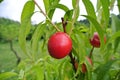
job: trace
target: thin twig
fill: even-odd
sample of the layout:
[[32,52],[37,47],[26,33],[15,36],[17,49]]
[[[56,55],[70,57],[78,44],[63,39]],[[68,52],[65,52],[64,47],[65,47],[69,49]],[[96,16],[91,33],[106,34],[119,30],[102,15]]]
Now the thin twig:
[[90,59],[92,57],[93,49],[94,51],[94,46],[93,46],[90,52],[89,57]]
[[66,34],[66,28],[67,22],[63,20],[65,19],[63,18],[61,18],[62,22],[63,29]]
[[10,44],[10,48],[11,50],[15,55],[17,59],[17,65],[20,63],[21,59],[20,57],[13,47],[13,43],[11,39],[9,42]]
[[71,60],[71,62],[73,66],[75,73],[77,70],[77,69],[75,65],[75,61],[76,62],[72,55],[71,51],[69,55],[69,56]]
[[60,29],[58,28],[57,27],[53,22],[52,24],[52,21],[50,19],[45,13],[35,0],[33,0],[34,2],[41,12],[48,20],[59,33]]
[[[74,71],[76,72],[77,71],[76,64],[75,66],[76,61],[74,57],[72,55],[72,51],[71,53],[70,51],[69,56],[71,60],[71,62],[73,66]],[[66,33],[66,29],[67,21],[64,21],[64,18],[61,18],[62,22],[62,25],[65,33]]]

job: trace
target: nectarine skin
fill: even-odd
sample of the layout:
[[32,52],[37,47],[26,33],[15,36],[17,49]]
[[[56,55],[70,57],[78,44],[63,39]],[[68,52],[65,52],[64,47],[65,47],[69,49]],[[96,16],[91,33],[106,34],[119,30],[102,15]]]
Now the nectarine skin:
[[[86,73],[87,71],[86,64],[84,62],[82,65],[82,73]],[[86,57],[87,61],[91,64],[89,65],[93,65],[92,60],[88,57]]]
[[58,32],[54,34],[49,38],[48,43],[48,51],[51,56],[57,59],[59,59],[63,58],[69,54],[71,52],[72,48],[72,40],[71,39],[66,33],[62,32]]

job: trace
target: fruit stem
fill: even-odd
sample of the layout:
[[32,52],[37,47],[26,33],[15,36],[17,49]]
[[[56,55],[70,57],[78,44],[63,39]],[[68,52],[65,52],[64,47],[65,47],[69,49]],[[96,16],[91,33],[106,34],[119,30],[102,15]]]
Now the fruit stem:
[[75,66],[75,61],[76,63],[75,58],[74,59],[71,52],[70,52],[69,56],[71,60],[71,62],[73,66],[75,73],[77,70],[77,68]]
[[35,0],[33,0],[34,2],[41,12],[48,20],[59,33],[60,29],[53,23],[52,22],[51,20],[45,13]]
[[[75,73],[77,71],[76,64],[75,66],[76,61],[74,57],[72,55],[72,51],[71,53],[70,51],[69,56],[71,60],[71,62],[73,66]],[[61,18],[62,22],[63,29],[66,34],[66,29],[67,21],[64,20],[64,18]]]
[[61,19],[62,20],[62,24],[64,32],[66,33],[66,28],[67,22],[65,21],[64,20],[63,16]]
[[93,57],[92,56],[93,50],[94,50],[94,46],[93,46],[90,52],[89,58]]

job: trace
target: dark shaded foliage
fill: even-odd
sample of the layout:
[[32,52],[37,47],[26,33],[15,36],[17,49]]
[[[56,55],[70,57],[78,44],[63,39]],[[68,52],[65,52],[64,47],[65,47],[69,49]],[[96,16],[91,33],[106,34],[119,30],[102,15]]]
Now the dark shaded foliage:
[[0,4],[2,1],[4,0],[0,0]]

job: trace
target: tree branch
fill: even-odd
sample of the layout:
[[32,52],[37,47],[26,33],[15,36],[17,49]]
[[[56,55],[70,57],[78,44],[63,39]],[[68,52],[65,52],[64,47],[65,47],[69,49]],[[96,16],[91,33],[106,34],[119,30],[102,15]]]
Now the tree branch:
[[41,12],[48,20],[59,33],[60,29],[58,28],[57,27],[53,22],[52,24],[52,21],[50,19],[41,8],[35,0],[33,0],[34,2]]
[[14,49],[13,47],[13,43],[11,39],[9,42],[10,44],[10,48],[13,53],[14,53],[17,59],[17,64],[19,64],[21,60],[21,59],[17,53]]
[[94,46],[93,46],[90,52],[89,57],[90,59],[92,57],[93,49],[94,51]]

